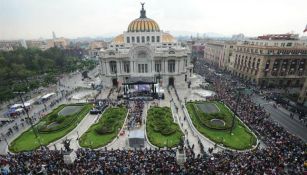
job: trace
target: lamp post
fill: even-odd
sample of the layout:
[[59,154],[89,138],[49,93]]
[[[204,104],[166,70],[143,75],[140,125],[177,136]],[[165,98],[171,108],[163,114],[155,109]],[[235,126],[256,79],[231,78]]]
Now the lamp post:
[[239,103],[240,102],[241,90],[245,88],[240,87],[238,88],[236,88],[237,94],[238,92],[237,96],[235,110],[233,116],[232,123],[230,131],[230,135],[231,134],[234,128],[235,124],[235,119]]
[[25,92],[21,92],[17,91],[18,92],[13,92],[14,94],[18,94],[22,103],[24,109],[27,115],[27,119],[29,120],[31,126],[31,130],[32,129],[35,136],[39,143],[40,147],[42,146],[42,145],[38,136],[38,133],[37,135],[35,128],[34,130],[34,126],[32,120],[29,115],[28,113],[28,109],[26,109],[23,98],[22,99],[22,94],[25,94]]

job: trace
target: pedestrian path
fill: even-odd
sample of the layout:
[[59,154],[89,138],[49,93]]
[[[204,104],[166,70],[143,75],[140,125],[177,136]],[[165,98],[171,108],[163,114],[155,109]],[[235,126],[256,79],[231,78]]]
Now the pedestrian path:
[[[196,155],[201,153],[200,146],[198,143],[199,139],[204,147],[204,151],[206,151],[207,152],[209,148],[214,148],[214,144],[207,140],[201,138],[203,137],[197,134],[199,133],[194,132],[187,118],[185,118],[185,115],[183,110],[182,109],[182,105],[184,105],[184,100],[182,100],[182,96],[188,97],[189,99],[189,93],[184,93],[180,91],[180,93],[178,90],[179,99],[180,97],[181,103],[177,98],[177,97],[173,88],[171,88],[170,93],[171,91],[171,95],[173,98],[173,102],[178,108],[178,114],[179,122],[183,129],[187,140],[190,146],[193,146],[194,144],[194,151]],[[218,148],[217,148],[212,152],[216,152],[222,150]],[[181,98],[179,94],[183,95],[181,96]]]

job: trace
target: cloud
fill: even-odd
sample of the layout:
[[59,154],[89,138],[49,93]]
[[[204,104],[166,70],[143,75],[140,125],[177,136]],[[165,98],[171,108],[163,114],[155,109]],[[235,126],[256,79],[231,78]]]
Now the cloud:
[[[241,33],[252,36],[268,33],[283,33],[293,31],[300,34],[307,22],[307,10],[303,9],[307,6],[307,0],[235,0],[231,1],[227,0],[217,0],[213,1],[203,0],[145,0],[145,7],[147,13],[147,17],[151,18],[158,22],[162,30],[169,31],[189,31],[203,33],[208,32],[212,32],[230,35],[236,33]],[[121,33],[127,29],[127,27],[132,20],[139,17],[140,6],[139,1],[115,0],[113,1],[105,0],[6,0],[1,0],[0,9],[0,39],[36,39],[42,37],[47,38],[51,38],[51,32],[55,31],[57,35],[72,38],[86,36],[100,36],[111,33]]]

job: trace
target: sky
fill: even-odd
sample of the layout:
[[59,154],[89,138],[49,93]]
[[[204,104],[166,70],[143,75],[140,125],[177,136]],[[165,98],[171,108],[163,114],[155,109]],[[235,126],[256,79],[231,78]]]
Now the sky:
[[141,7],[140,2],[145,2],[145,6],[147,17],[155,20],[159,25],[160,29],[175,34],[191,32],[196,33],[217,33],[229,36],[233,34],[243,33],[246,36],[256,36],[264,34],[293,32],[302,35],[302,32],[307,24],[307,0],[200,0],[0,0],[0,40],[19,39],[28,39],[51,38],[53,30],[58,37],[76,38],[79,37],[104,37],[113,36],[121,33],[126,30],[130,22],[139,17]]

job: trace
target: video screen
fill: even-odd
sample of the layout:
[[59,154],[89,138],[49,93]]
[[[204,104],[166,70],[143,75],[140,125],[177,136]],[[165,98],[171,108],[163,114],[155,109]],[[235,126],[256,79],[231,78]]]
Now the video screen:
[[150,91],[150,85],[146,84],[142,85],[135,85],[134,88],[136,91],[141,92],[146,91]]

